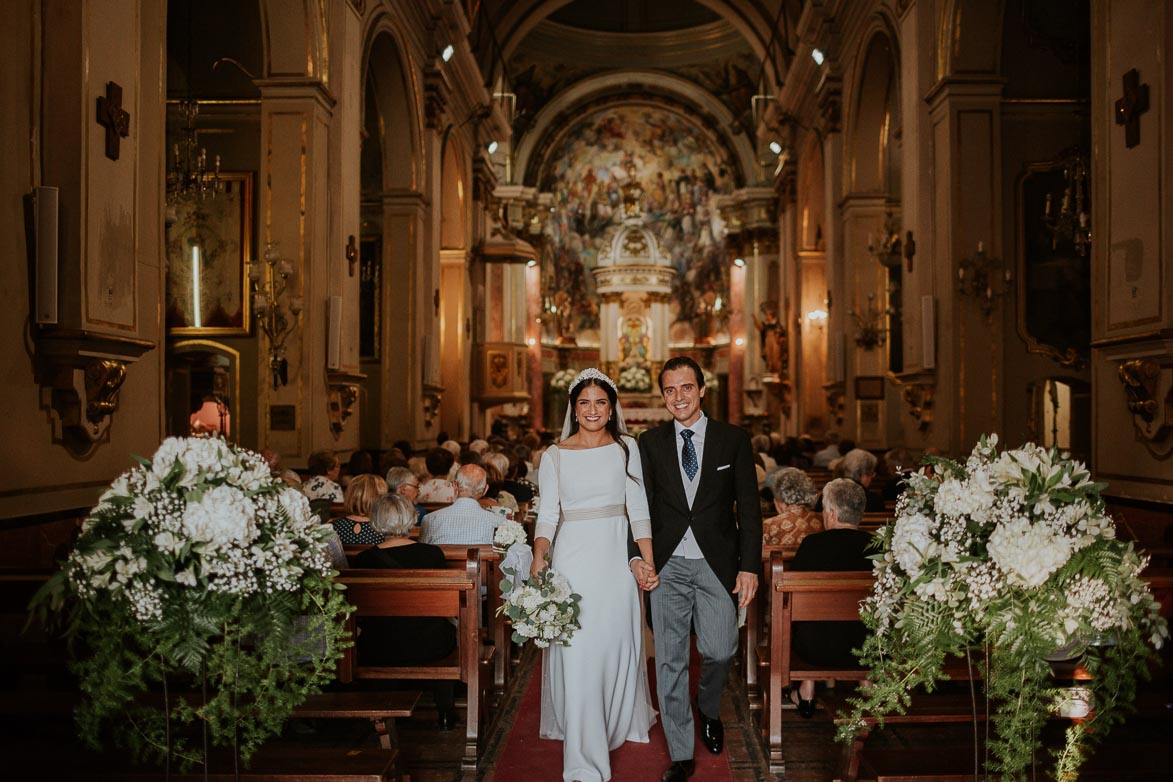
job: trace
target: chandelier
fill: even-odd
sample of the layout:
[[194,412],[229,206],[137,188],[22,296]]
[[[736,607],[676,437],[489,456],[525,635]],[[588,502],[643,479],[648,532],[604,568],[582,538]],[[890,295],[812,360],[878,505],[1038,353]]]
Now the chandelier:
[[1053,250],[1058,249],[1060,244],[1071,244],[1079,256],[1086,256],[1091,242],[1088,159],[1082,151],[1067,152],[1062,163],[1064,182],[1058,209],[1054,208],[1053,193],[1046,193],[1043,222],[1051,236]]
[[168,205],[173,206],[182,200],[201,200],[224,190],[224,184],[220,177],[220,156],[216,154],[212,167],[208,168],[206,148],[199,147],[195,127],[199,109],[198,101],[189,98],[178,103],[178,110],[183,122],[178,142],[173,145],[170,163],[168,168],[166,196]]
[[304,301],[300,295],[288,295],[289,278],[294,269],[290,261],[279,257],[276,242],[267,242],[263,258],[251,263],[248,275],[253,289],[252,302],[257,322],[267,339],[269,347],[269,367],[272,374],[274,391],[288,382],[288,363],[285,357],[285,344],[288,337],[296,330]]

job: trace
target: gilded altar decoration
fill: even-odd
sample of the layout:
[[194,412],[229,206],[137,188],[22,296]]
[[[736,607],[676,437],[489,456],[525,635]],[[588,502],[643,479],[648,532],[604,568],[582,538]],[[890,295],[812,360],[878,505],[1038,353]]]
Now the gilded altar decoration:
[[[557,305],[558,319],[543,319],[545,341],[560,342],[567,333],[575,334],[579,345],[602,344],[606,323],[596,276],[615,233],[622,230],[626,221],[636,220],[643,231],[624,233],[619,248],[626,258],[639,259],[641,264],[657,265],[651,258],[662,253],[673,276],[667,280],[650,274],[645,285],[669,284],[668,323],[687,322],[698,316],[701,302],[708,293],[713,300],[729,301],[724,226],[712,202],[713,196],[733,191],[737,174],[731,157],[714,135],[692,118],[662,107],[646,105],[621,105],[601,108],[571,124],[551,145],[537,173],[542,189],[554,192],[553,209],[544,228],[550,251],[542,260],[542,289],[547,311]],[[568,301],[555,305],[555,296],[564,293]]]

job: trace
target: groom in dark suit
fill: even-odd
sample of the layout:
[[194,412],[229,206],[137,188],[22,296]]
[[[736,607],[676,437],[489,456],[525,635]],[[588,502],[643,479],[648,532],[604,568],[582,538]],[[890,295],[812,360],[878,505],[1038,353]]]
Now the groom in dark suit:
[[[738,644],[737,608],[747,606],[756,594],[762,544],[760,504],[750,438],[743,429],[705,417],[700,408],[705,391],[702,369],[688,357],[675,357],[666,362],[658,378],[663,400],[674,419],[644,433],[639,439],[644,481],[652,519],[654,563],[660,584],[649,594],[655,641],[657,685],[661,715],[672,762],[662,777],[663,782],[682,782],[694,774],[694,721],[689,696],[690,627],[694,627],[702,661],[697,701],[702,738],[711,753],[723,751],[723,727],[719,719],[721,694]],[[632,543],[631,557],[640,556]]]

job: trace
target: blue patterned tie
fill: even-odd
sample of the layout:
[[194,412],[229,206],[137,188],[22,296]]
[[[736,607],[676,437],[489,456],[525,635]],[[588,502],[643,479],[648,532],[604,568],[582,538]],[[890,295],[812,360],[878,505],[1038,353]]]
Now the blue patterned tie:
[[684,439],[681,455],[682,466],[690,481],[694,480],[699,468],[696,451],[692,439],[694,432],[688,429],[682,429],[681,434]]

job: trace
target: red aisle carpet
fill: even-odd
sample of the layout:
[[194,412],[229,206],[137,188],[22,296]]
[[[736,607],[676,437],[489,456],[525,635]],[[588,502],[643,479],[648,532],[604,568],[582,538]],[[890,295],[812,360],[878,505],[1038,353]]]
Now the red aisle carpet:
[[[507,743],[496,764],[493,778],[501,782],[560,782],[562,771],[562,741],[539,739],[541,687],[541,661],[535,666],[520,704]],[[628,742],[611,753],[612,782],[655,782],[670,763],[666,742],[661,724],[657,720],[647,744]],[[697,764],[696,772],[692,779],[701,782],[732,782],[732,774],[725,753],[713,756],[705,748],[697,735],[695,757]],[[690,682],[694,700],[699,668],[695,652],[690,672]],[[655,699],[654,661],[649,661],[650,671],[649,681]]]

